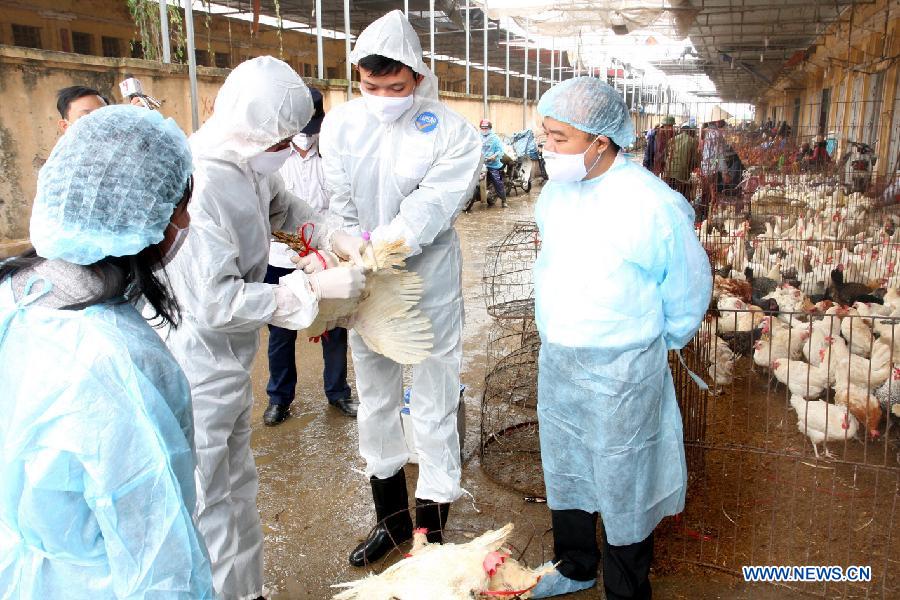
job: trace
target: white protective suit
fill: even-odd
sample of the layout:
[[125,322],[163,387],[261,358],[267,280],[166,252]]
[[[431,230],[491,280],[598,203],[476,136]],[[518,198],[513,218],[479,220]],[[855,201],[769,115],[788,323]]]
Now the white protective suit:
[[[188,208],[191,216],[190,236],[167,270],[174,293],[183,308],[182,326],[168,334],[166,342],[186,373],[191,387],[195,428],[197,501],[197,520],[211,557],[215,591],[225,599],[256,598],[262,594],[262,533],[257,507],[257,474],[250,448],[252,394],[249,368],[259,346],[258,330],[267,323],[297,329],[312,323],[318,306],[313,294],[286,310],[283,300],[298,300],[286,287],[263,284],[272,228],[292,229],[301,223],[322,221],[308,205],[286,192],[280,175],[259,175],[248,167],[248,158],[301,131],[314,111],[309,93],[301,79],[286,63],[267,56],[243,62],[228,77],[216,97],[213,116],[190,138],[194,159],[194,192]],[[327,228],[318,223],[313,241],[318,245]]]
[[[453,223],[474,189],[481,162],[481,143],[475,130],[462,117],[438,101],[436,79],[421,59],[421,47],[413,29],[399,10],[381,17],[360,34],[350,60],[354,62],[375,53],[398,60],[425,77],[416,90],[413,106],[393,122],[382,123],[369,113],[361,97],[335,107],[326,115],[319,138],[331,211],[342,217],[345,230],[371,232],[373,241],[403,239],[413,248],[407,267],[422,277],[425,289],[419,308],[433,321],[434,347],[432,355],[413,369],[411,404],[420,469],[416,497],[446,503],[461,495],[459,441],[456,424],[462,347],[463,307],[461,292],[461,251]],[[396,473],[409,460],[398,414],[402,399],[402,366],[370,350],[355,332],[350,337],[360,405],[358,416],[360,453],[366,461],[366,475],[384,479]]]

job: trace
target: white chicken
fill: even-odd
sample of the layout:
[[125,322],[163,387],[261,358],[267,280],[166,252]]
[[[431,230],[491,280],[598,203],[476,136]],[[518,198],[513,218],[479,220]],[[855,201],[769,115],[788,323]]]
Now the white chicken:
[[[713,334],[714,342],[710,344],[711,348],[709,359],[709,367],[708,372],[716,387],[721,386],[730,385],[733,379],[736,356],[727,343],[718,336]],[[704,331],[700,333],[700,337],[704,344],[708,343],[710,332]]]
[[889,377],[891,365],[891,347],[880,341],[873,343],[871,358],[867,358],[848,352],[836,344],[832,344],[832,356],[836,356],[836,363],[834,368],[833,379],[836,386],[840,385],[846,387],[847,383],[869,389],[873,389],[881,385]]
[[[433,336],[430,320],[416,308],[423,292],[422,280],[416,273],[405,270],[405,258],[410,251],[403,241],[373,244],[373,253],[364,257],[366,272],[366,286],[358,299],[320,299],[316,319],[299,335],[311,338],[317,337],[336,326],[354,329],[372,350],[402,364],[417,364],[431,355]],[[282,232],[273,232],[275,238],[301,253],[305,250],[302,237]]]
[[848,343],[852,353],[865,357],[870,356],[874,339],[872,329],[866,324],[865,320],[856,309],[849,310],[846,318],[842,319],[841,324],[841,334]]
[[761,323],[762,334],[769,336],[771,345],[775,348],[774,354],[776,358],[786,357],[793,359],[799,359],[804,341],[810,337],[811,324],[793,320],[790,325],[780,320],[775,320],[770,316],[766,316]]
[[778,304],[779,310],[778,318],[785,322],[790,324],[797,316],[791,313],[805,312],[812,309],[813,305],[802,291],[799,289],[787,284],[783,284],[772,292],[762,298],[765,299],[773,299]]
[[822,442],[826,458],[832,456],[825,442],[835,440],[844,440],[854,438],[858,430],[858,421],[847,409],[819,400],[808,401],[796,395],[791,395],[790,402],[798,417],[797,426],[798,430],[809,438],[812,444],[816,458],[819,458],[817,445]]
[[762,321],[765,316],[761,308],[748,304],[736,297],[723,295],[719,298],[717,305],[720,315],[716,321],[716,328],[719,333],[742,332],[748,332],[756,328]]
[[792,394],[808,399],[813,399],[820,396],[830,384],[828,372],[824,365],[815,367],[804,361],[782,359],[778,359],[772,362],[773,374],[778,381],[787,386]]
[[802,346],[802,352],[804,356],[809,362],[815,366],[820,364],[822,360],[820,351],[833,341],[839,335],[841,320],[837,315],[841,308],[836,306],[828,309],[823,319],[812,323],[808,340]]
[[[334,596],[334,600],[422,600],[431,598],[445,600],[469,600],[497,588],[492,588],[492,579],[504,571],[503,566],[508,561],[499,551],[514,528],[511,523],[500,529],[489,531],[465,544],[428,544],[422,539],[424,535],[419,532],[410,555],[384,570],[382,573],[346,583],[336,584],[331,587],[348,588]],[[535,571],[529,571],[509,560],[510,565],[494,586],[518,586],[521,599],[530,597],[529,591],[543,575],[552,572],[553,568]]]

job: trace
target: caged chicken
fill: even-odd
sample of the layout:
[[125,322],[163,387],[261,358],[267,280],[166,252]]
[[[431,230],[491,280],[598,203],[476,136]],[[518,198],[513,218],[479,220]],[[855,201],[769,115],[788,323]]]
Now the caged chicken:
[[803,398],[793,394],[790,399],[790,403],[797,414],[798,418],[797,426],[799,431],[809,438],[813,446],[815,456],[819,458],[818,444],[823,443],[825,457],[832,457],[826,445],[826,441],[853,439],[858,431],[858,422],[855,416],[845,408],[819,400],[807,401]]
[[[403,240],[394,242],[373,244],[374,252],[365,256],[366,286],[358,299],[320,299],[318,314],[315,320],[301,335],[316,337],[336,326],[353,328],[372,350],[400,364],[417,364],[431,354],[433,335],[429,319],[416,308],[423,291],[422,281],[418,274],[405,270],[405,258],[410,251]],[[303,255],[313,250],[306,247],[302,236],[276,231],[272,236]]]
[[503,544],[514,528],[510,523],[499,529],[487,532],[465,544],[427,544],[424,530],[415,530],[412,549],[406,557],[378,574],[354,581],[333,585],[338,588],[348,588],[334,596],[334,600],[422,600],[428,598],[447,600],[470,600],[474,598],[507,597],[529,598],[531,590],[541,577],[553,571],[553,567],[534,570],[528,569],[509,557],[509,552],[503,550]]

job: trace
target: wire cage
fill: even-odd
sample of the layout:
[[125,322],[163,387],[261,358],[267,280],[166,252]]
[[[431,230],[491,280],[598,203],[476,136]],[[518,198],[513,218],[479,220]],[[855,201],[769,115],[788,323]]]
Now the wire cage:
[[495,482],[519,491],[528,496],[544,497],[544,487],[537,422],[537,363],[540,346],[540,339],[533,321],[520,319],[512,328],[510,322],[494,325],[489,336],[487,355],[490,367],[486,377],[481,409],[481,433],[480,456],[482,469]]
[[[659,560],[694,563],[740,574],[742,565],[870,565],[871,581],[791,584],[795,589],[823,597],[897,597],[900,592],[900,543],[897,524],[900,517],[900,319],[893,304],[856,304],[854,309],[827,300],[807,306],[796,288],[778,288],[772,295],[780,308],[765,311],[730,295],[734,290],[717,283],[715,303],[695,340],[700,371],[713,388],[706,406],[705,435],[700,443],[685,436],[686,446],[703,452],[702,471],[692,465],[686,510],[680,523],[667,523],[662,532],[667,540]],[[791,310],[798,303],[806,308]]]
[[515,223],[510,231],[501,241],[491,245],[487,249],[482,279],[488,314],[497,320],[509,320],[534,319],[534,292],[532,276],[533,265],[540,249],[540,240],[537,225],[533,222],[520,221]]

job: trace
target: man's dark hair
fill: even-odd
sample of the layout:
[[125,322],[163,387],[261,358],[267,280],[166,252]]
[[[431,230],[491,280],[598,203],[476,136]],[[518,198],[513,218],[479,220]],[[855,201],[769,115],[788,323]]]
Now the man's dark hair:
[[359,60],[358,67],[370,71],[372,75],[378,77],[396,74],[406,67],[412,74],[415,79],[419,75],[409,66],[401,62],[381,55],[373,54]]
[[83,86],[70,86],[59,90],[57,94],[57,109],[62,119],[66,119],[72,102],[80,98],[88,96],[98,96],[108,104],[110,103],[100,92],[95,89]]

